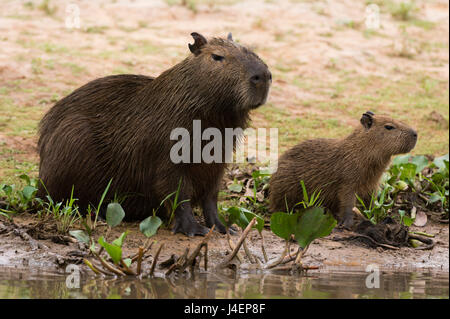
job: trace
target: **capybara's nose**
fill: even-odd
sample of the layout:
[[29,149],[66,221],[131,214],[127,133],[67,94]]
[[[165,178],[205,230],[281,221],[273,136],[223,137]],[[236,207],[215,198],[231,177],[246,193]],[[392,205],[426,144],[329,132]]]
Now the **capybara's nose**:
[[418,134],[417,131],[413,130],[411,130],[412,137],[413,136],[416,140],[418,138]]
[[270,71],[266,69],[267,70],[264,70],[257,72],[250,77],[250,82],[256,85],[260,83],[262,83],[273,80],[272,79],[272,76]]

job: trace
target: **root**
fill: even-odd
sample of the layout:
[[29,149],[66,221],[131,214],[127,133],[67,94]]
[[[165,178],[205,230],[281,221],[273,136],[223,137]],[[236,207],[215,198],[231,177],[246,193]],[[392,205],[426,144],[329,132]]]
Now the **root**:
[[207,248],[207,244],[210,237],[213,232],[215,225],[214,224],[208,233],[203,239],[197,246],[194,250],[191,255],[188,256],[189,248],[186,249],[184,254],[173,264],[171,265],[169,269],[166,273],[166,276],[169,276],[172,272],[176,271],[182,273],[188,268],[192,270],[195,264],[196,260],[204,246],[205,251],[204,258],[205,261],[204,266],[207,271],[207,265],[208,261],[207,254],[208,253]]
[[425,244],[427,245],[423,246],[422,246],[414,248],[414,249],[419,250],[428,250],[432,249],[435,245],[435,241],[430,238],[426,238],[425,236],[421,236],[414,234],[409,233],[409,239],[414,239],[420,241]]
[[398,250],[401,248],[387,244],[380,243],[375,240],[369,236],[353,232],[349,232],[349,234],[352,236],[348,238],[362,238],[367,239],[372,242],[375,246],[379,246],[385,248],[393,250]]
[[269,269],[273,268],[277,266],[284,261],[285,258],[288,252],[289,248],[289,241],[286,241],[285,243],[285,247],[280,257],[276,260],[271,263],[266,264],[264,268],[265,269]]
[[255,223],[256,223],[256,218],[253,218],[249,224],[247,226],[243,232],[235,248],[229,256],[223,262],[216,266],[216,269],[222,269],[228,267],[233,259],[235,258],[240,248],[243,244],[245,239]]
[[247,243],[244,239],[243,244],[244,250],[251,264],[252,263],[253,264],[257,262],[255,260],[254,262],[254,257],[251,253],[247,245]]

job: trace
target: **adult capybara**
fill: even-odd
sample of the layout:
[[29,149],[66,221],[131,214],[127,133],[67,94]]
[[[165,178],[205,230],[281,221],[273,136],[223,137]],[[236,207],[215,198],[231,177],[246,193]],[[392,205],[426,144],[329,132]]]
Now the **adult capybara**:
[[[203,235],[209,230],[194,219],[192,205],[202,205],[206,226],[226,232],[217,215],[217,200],[218,190],[226,165],[222,160],[209,163],[202,160],[192,162],[192,153],[185,162],[175,163],[171,161],[170,152],[173,145],[179,141],[170,139],[172,130],[178,128],[192,135],[194,120],[200,120],[202,131],[208,128],[216,128],[224,135],[225,128],[247,128],[249,120],[249,112],[265,103],[272,79],[267,66],[257,55],[245,47],[233,41],[230,34],[227,39],[215,38],[208,40],[198,33],[192,33],[195,43],[188,46],[192,54],[155,78],[141,75],[119,75],[100,78],[86,84],[56,103],[43,118],[40,124],[40,137],[38,145],[40,156],[40,178],[45,186],[39,190],[40,196],[45,195],[47,190],[53,199],[58,201],[69,197],[72,187],[81,208],[97,204],[108,183],[112,180],[108,198],[118,197],[124,199],[122,203],[128,220],[142,219],[150,215],[167,195],[177,190],[180,180],[181,184],[178,201],[186,201],[175,210],[174,232],[179,232],[189,235]],[[194,139],[187,144],[193,154],[193,144],[199,142]],[[225,150],[225,140],[220,145]]]
[[356,198],[355,194],[366,199],[377,189],[380,178],[390,162],[392,155],[407,153],[413,149],[417,141],[417,132],[405,124],[388,117],[367,112],[362,117],[360,121],[362,125],[344,139],[316,139],[306,141],[295,146],[280,157],[277,170],[270,180],[270,211],[286,211],[286,203],[290,210],[303,199],[300,181],[303,180],[308,193],[319,192],[323,201],[323,206],[328,208],[345,228],[351,228],[353,221],[353,214],[352,210],[355,205]]

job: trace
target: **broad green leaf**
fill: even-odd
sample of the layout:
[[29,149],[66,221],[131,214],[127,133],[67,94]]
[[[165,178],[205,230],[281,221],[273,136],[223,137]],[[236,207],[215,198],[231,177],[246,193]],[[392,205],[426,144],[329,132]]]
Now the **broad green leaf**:
[[295,238],[300,246],[304,248],[308,245],[315,239],[323,237],[328,236],[336,225],[336,221],[332,215],[328,212],[325,212],[323,208],[314,207],[301,212],[295,227]]
[[237,207],[233,206],[228,209],[227,212],[229,216],[230,222],[235,224],[239,226],[240,228],[245,229],[253,218],[256,218],[256,224],[252,227],[254,228],[261,232],[264,226],[264,220],[259,216],[245,208],[241,207]]
[[282,212],[276,212],[271,215],[270,226],[273,233],[279,237],[289,241],[291,235],[295,233],[296,226],[299,215],[298,213],[293,214],[289,214]]
[[393,159],[392,164],[396,166],[403,164],[408,164],[411,157],[411,155],[407,154],[406,155],[402,155],[398,156]]
[[414,218],[408,217],[410,216],[407,216],[403,217],[403,225],[405,225],[407,227],[411,226],[414,222]]
[[264,222],[263,218],[245,208],[241,207],[232,206],[224,211],[219,212],[219,219],[227,228],[234,224],[243,229],[245,229],[253,218],[256,218],[256,223],[252,228],[257,229],[259,233],[263,230],[264,226]]
[[127,267],[130,267],[132,263],[132,259],[128,258],[127,258],[123,260]]
[[241,214],[244,214],[245,218],[248,222],[245,226],[244,228],[248,226],[248,223],[254,218],[256,218],[256,224],[252,227],[256,229],[261,233],[264,227],[264,222],[263,218],[252,212],[247,209],[243,208],[239,208],[241,212]]
[[113,244],[110,244],[105,241],[103,236],[102,236],[98,239],[98,243],[104,248],[111,258],[115,264],[118,264],[120,261],[122,257],[122,251],[121,247],[118,246]]
[[23,190],[22,189],[22,193],[25,199],[30,200],[31,200],[34,194],[37,190],[35,187],[31,186],[25,186]]
[[122,207],[119,203],[109,203],[107,207],[106,217],[106,221],[109,226],[112,227],[119,225],[125,216],[125,213]]
[[228,215],[227,210],[221,211],[223,210],[219,211],[218,216],[219,219],[224,226],[228,228],[233,224],[230,220]]
[[239,193],[241,192],[243,188],[242,184],[239,183],[235,181],[234,183],[228,186],[228,189],[232,192]]
[[150,216],[142,221],[139,226],[140,230],[146,237],[150,237],[156,234],[157,231],[159,227],[160,227],[162,223],[161,219],[157,216]]
[[432,194],[431,195],[429,199],[429,203],[434,203],[441,200],[441,197],[439,193],[437,192],[436,192]]
[[256,224],[252,227],[256,229],[257,229],[259,233],[261,233],[264,227],[264,219],[256,214],[252,212],[244,212],[244,213],[249,221],[250,221],[254,218],[256,218]]
[[27,185],[30,185],[31,183],[31,181],[28,175],[24,174],[23,174],[19,176],[19,178],[25,181]]
[[407,163],[409,164],[402,164],[400,168],[400,173],[401,171],[400,178],[401,180],[405,180],[409,181],[412,186],[414,185],[412,184],[416,175],[417,166],[416,165],[412,163]]
[[412,157],[411,163],[415,164],[416,166],[416,174],[420,173],[421,172],[428,166],[429,162],[426,156],[420,155],[421,156],[416,156]]
[[13,191],[13,187],[9,185],[4,185],[2,189],[5,193],[7,196],[11,195],[12,191]]
[[448,170],[449,168],[449,155],[448,153],[445,155],[434,159],[433,163],[438,167],[440,171],[442,171],[446,169]]
[[243,229],[248,225],[250,221],[240,208],[238,207],[233,206],[228,209],[227,212],[229,215],[230,223],[235,224],[239,227]]
[[124,232],[116,239],[111,243],[115,245],[117,246],[122,247],[123,243],[124,240],[128,233],[128,231]]
[[81,230],[71,230],[73,231],[69,231],[69,234],[75,238],[79,241],[84,243],[88,245],[89,245],[90,238],[88,234],[85,231]]
[[415,219],[411,217],[406,215],[406,211],[404,210],[399,210],[398,213],[400,216],[401,223],[408,227],[412,225]]

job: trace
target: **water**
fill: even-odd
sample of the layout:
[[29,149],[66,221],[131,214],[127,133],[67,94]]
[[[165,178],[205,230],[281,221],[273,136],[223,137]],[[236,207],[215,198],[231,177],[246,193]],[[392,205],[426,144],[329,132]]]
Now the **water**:
[[295,276],[271,274],[247,274],[238,276],[210,273],[197,275],[196,278],[186,279],[181,278],[175,279],[156,278],[139,280],[133,279],[119,279],[81,278],[80,288],[68,288],[66,284],[66,274],[48,274],[37,271],[22,271],[15,269],[0,269],[0,298],[140,298],[291,298],[449,298],[449,272],[384,272],[380,274],[379,288],[366,288],[367,273],[363,271],[341,270],[310,271],[307,275],[299,275]]

